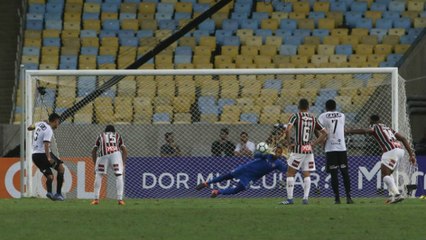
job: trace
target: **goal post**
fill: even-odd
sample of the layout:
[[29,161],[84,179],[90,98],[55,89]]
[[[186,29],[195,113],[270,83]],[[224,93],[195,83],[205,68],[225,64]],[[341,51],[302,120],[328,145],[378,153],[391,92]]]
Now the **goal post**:
[[[61,114],[76,104],[85,104],[82,108],[70,115],[56,131],[52,149],[64,161],[66,166],[64,191],[67,198],[93,198],[94,173],[90,153],[96,138],[108,124],[113,124],[122,135],[129,152],[125,176],[125,196],[131,198],[161,198],[202,197],[208,194],[193,191],[196,184],[217,174],[230,171],[239,164],[246,162],[249,158],[223,156],[212,156],[211,145],[219,136],[222,128],[227,128],[229,132],[228,139],[235,144],[239,143],[242,131],[248,133],[250,141],[256,144],[269,139],[275,123],[286,123],[290,114],[297,111],[297,101],[301,98],[309,99],[311,112],[317,115],[324,111],[325,100],[335,99],[339,110],[347,115],[347,128],[367,127],[370,114],[379,114],[384,122],[411,139],[411,132],[405,105],[406,99],[404,80],[399,76],[397,68],[343,68],[325,69],[211,69],[137,70],[25,70],[25,116],[24,127],[47,118],[47,114],[54,111]],[[350,174],[355,197],[369,197],[380,196],[385,193],[379,170],[380,151],[370,137],[352,136],[348,145]],[[41,175],[31,163],[32,133],[28,131],[25,135],[26,150],[25,155],[25,192],[23,196],[44,196],[45,192]],[[260,180],[239,197],[282,197],[286,195],[282,182],[285,178],[282,173],[274,173]],[[332,196],[329,176],[325,172],[324,151],[318,148],[315,152],[317,171],[313,176],[312,198]],[[80,102],[90,93],[114,76],[125,76],[122,80],[91,102]],[[397,169],[400,189],[416,180],[410,179],[414,170],[409,167],[408,161],[402,161]],[[165,133],[174,133],[174,140],[180,149],[180,156],[165,156],[161,153],[162,145],[166,143]],[[103,197],[115,197],[115,176],[109,173],[104,185]],[[297,178],[295,196],[299,196],[303,192]],[[228,182],[216,187],[223,187],[236,183]]]

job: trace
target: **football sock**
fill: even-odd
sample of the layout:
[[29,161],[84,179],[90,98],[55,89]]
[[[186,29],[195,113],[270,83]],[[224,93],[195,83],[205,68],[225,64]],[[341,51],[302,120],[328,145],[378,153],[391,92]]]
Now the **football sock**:
[[295,180],[294,177],[288,177],[286,178],[286,182],[287,198],[289,199],[293,199],[294,184]]
[[310,191],[311,183],[311,178],[309,177],[305,177],[304,180],[303,188],[304,190],[304,197],[302,198],[307,199],[308,199]]
[[385,176],[383,179],[383,180],[387,186],[388,190],[391,194],[395,195],[399,194],[399,192],[393,179],[389,176]]
[[207,182],[208,184],[220,182],[226,180],[232,179],[234,178],[232,174],[230,173],[222,175],[221,175]]
[[344,185],[347,198],[348,197],[350,197],[351,188],[350,183],[350,179],[348,171],[348,169],[346,166],[345,168],[341,168],[341,171]]
[[47,192],[52,193],[52,188],[53,176],[51,175],[48,176],[50,177],[46,177],[46,184]]
[[123,175],[120,175],[116,177],[116,184],[117,194],[117,198],[118,200],[122,200],[123,194],[124,183],[123,179]]
[[99,199],[100,195],[100,191],[102,183],[102,174],[96,174],[95,177],[94,187],[95,199]]
[[239,182],[235,188],[232,187],[221,190],[219,190],[219,193],[223,195],[230,195],[238,193],[245,190],[245,187],[240,183]]
[[338,178],[338,173],[337,169],[330,169],[331,180],[331,184],[335,197],[335,198],[337,201],[340,197],[339,193]]
[[396,182],[393,175],[389,175],[389,176],[392,180],[392,182],[393,182],[395,187],[396,195],[400,194],[398,187],[397,188]]
[[59,173],[58,171],[57,178],[57,194],[61,194],[61,191],[64,179],[64,173]]

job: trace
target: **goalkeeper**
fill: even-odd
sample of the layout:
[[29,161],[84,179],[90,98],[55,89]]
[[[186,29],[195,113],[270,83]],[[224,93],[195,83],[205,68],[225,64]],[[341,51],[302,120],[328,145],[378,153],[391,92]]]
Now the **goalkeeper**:
[[239,180],[236,187],[231,187],[221,190],[214,189],[211,193],[211,197],[214,198],[220,195],[230,195],[238,193],[245,190],[252,184],[260,178],[274,170],[278,170],[284,173],[287,171],[287,167],[281,159],[284,148],[282,145],[278,144],[272,151],[272,153],[261,153],[257,152],[254,156],[254,160],[239,166],[231,172],[217,177],[209,181],[201,183],[196,186],[196,190],[200,190],[209,186],[209,184],[216,183],[234,178]]

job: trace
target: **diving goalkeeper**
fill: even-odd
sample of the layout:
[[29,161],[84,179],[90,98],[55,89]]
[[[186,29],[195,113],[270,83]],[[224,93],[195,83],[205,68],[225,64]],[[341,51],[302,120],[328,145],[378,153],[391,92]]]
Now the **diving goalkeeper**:
[[265,175],[275,170],[278,170],[284,173],[287,171],[287,167],[282,160],[283,145],[278,144],[272,151],[272,153],[261,153],[257,152],[254,156],[254,160],[239,166],[231,172],[217,177],[209,181],[201,183],[196,186],[196,190],[200,190],[209,186],[209,184],[216,183],[227,180],[234,179],[234,178],[239,180],[236,187],[230,187],[222,190],[214,189],[211,193],[211,197],[214,198],[220,195],[229,195],[236,194],[247,189],[253,183]]

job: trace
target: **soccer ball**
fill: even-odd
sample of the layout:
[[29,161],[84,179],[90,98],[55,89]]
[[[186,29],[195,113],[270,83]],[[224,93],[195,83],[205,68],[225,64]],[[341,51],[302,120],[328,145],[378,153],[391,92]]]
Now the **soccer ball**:
[[260,142],[262,143],[257,144],[256,149],[258,152],[265,153],[268,149],[269,148],[267,144],[264,142]]

